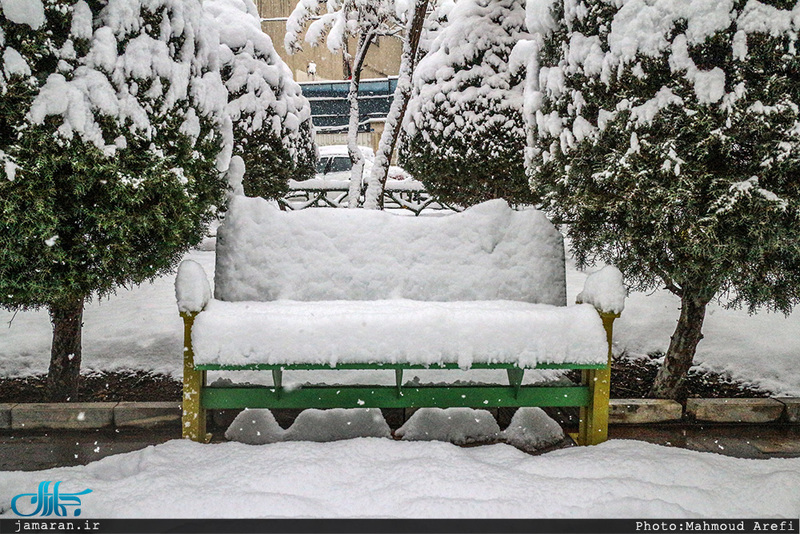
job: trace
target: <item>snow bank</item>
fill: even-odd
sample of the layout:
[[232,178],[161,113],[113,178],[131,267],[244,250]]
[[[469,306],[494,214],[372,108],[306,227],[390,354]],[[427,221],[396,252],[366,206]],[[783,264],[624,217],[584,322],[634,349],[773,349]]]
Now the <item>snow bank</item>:
[[623,283],[623,275],[615,266],[607,265],[598,271],[590,274],[586,280],[583,291],[577,295],[577,302],[590,304],[603,313],[619,314],[623,311],[627,291]]
[[460,445],[470,443],[495,440],[500,433],[500,428],[491,413],[485,410],[476,410],[468,408],[419,408],[394,434],[404,440],[417,441],[445,441]]
[[288,430],[282,430],[269,409],[244,409],[234,420],[225,433],[226,439],[254,445],[259,445],[284,441],[300,441],[327,442],[364,437],[391,438],[391,431],[379,409],[344,409],[339,408],[327,410],[307,409],[301,412]]
[[309,409],[302,411],[292,425],[286,432],[285,441],[304,441],[325,442],[350,439],[360,437],[368,437],[387,438],[391,436],[390,429],[379,409],[344,409],[339,408],[327,410]]
[[530,451],[547,447],[555,444],[564,439],[565,435],[560,425],[546,414],[541,408],[533,407],[523,407],[516,411],[507,429],[503,431],[500,435],[507,443],[521,449]]
[[196,363],[230,365],[304,363],[326,364],[391,362],[428,365],[445,362],[468,368],[475,362],[507,362],[530,368],[540,363],[605,363],[607,356],[606,335],[597,311],[590,304],[564,307],[508,301],[425,302],[398,299],[373,301],[331,301],[309,302],[281,300],[270,302],[227,302],[212,300],[195,319],[192,337]]
[[263,199],[239,197],[232,198],[225,221],[218,231],[215,297],[225,301],[261,301],[281,299],[304,300],[372,300],[398,298],[432,301],[505,299],[557,305],[566,305],[563,238],[542,213],[533,209],[514,211],[502,200],[486,202],[460,213],[436,218],[425,217],[413,218],[375,210],[310,210],[283,212]]
[[245,409],[239,413],[224,434],[226,439],[243,443],[254,445],[260,445],[279,442],[284,440],[285,436],[285,432],[278,424],[270,410],[266,409]]
[[256,447],[235,443],[205,445],[179,439],[131,453],[114,455],[88,465],[31,472],[7,472],[0,474],[0,501],[8,503],[17,493],[34,491],[42,480],[61,480],[64,491],[94,490],[82,498],[82,518],[188,517],[207,518],[305,517],[310,518],[395,517],[411,518],[636,517],[650,518],[767,517],[797,518],[800,513],[800,459],[745,460],[631,441],[612,441],[593,447],[569,448],[534,457],[505,444],[466,448],[438,442],[410,442],[381,439],[359,439],[329,443],[281,443]]
[[181,313],[202,311],[208,303],[211,297],[211,290],[207,276],[202,266],[198,263],[192,260],[184,260],[179,266],[177,275],[175,281],[175,291],[178,307]]

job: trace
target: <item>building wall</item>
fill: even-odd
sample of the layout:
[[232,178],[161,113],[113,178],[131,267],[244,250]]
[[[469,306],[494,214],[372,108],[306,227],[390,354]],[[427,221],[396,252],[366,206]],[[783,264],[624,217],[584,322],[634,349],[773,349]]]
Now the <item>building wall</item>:
[[[315,47],[303,41],[303,50],[292,55],[288,54],[283,46],[286,27],[286,19],[294,8],[298,0],[254,0],[259,10],[262,21],[262,29],[272,40],[280,56],[290,67],[297,81],[310,81],[311,77],[307,75],[307,66],[312,60],[316,65],[316,80],[340,80],[345,78],[341,52],[331,53],[324,42]],[[402,44],[401,39],[394,37],[385,37],[372,44],[368,53],[362,72],[362,79],[383,77],[398,75]],[[349,46],[351,53],[355,53],[355,40],[351,39]]]

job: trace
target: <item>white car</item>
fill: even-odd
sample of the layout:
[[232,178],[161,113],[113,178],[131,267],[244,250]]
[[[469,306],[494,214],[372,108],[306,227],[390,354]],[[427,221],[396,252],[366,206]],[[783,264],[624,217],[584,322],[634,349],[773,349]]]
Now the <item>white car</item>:
[[[289,180],[289,192],[284,200],[294,209],[317,205],[347,206],[352,164],[345,144],[319,147],[319,158],[315,178],[303,181]],[[391,201],[398,205],[403,200],[419,202],[425,191],[423,184],[414,179],[400,167],[390,166],[385,187],[387,194],[397,196]],[[375,156],[371,147],[360,147],[365,161],[362,176],[362,190],[373,168]]]
[[[327,181],[349,181],[352,169],[352,165],[346,145],[334,145],[319,147],[320,156],[317,165],[317,172],[315,178]],[[374,153],[372,149],[368,147],[361,146],[360,148],[365,161],[362,177],[368,177],[374,162]]]
[[[320,154],[317,167],[316,179],[328,181],[349,181],[352,168],[352,165],[346,145],[332,145],[318,148]],[[360,146],[361,151],[365,161],[362,176],[362,181],[366,181],[371,173],[375,158],[374,151],[370,147]],[[404,170],[397,166],[390,166],[387,179],[399,181],[410,179],[410,175]]]

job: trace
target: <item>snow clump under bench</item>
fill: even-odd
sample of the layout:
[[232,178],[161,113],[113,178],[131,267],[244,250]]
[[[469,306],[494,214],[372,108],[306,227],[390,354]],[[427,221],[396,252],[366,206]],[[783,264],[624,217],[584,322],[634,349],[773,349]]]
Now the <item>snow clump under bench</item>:
[[[580,304],[567,306],[563,237],[539,210],[531,209],[512,210],[504,200],[489,201],[461,212],[439,217],[410,217],[374,210],[318,209],[286,212],[264,199],[232,196],[224,223],[218,230],[214,299],[210,299],[209,284],[200,266],[188,261],[180,265],[176,282],[179,309],[185,321],[183,437],[204,441],[206,409],[247,408],[340,408],[581,406],[580,444],[604,442],[607,434],[610,341],[612,321],[621,313],[624,290],[613,266],[589,278]],[[377,385],[281,387],[283,370],[380,369],[395,373],[396,386]],[[508,385],[403,385],[403,370],[422,369],[506,369]],[[206,387],[205,372],[211,370],[271,370],[274,387]],[[582,369],[582,384],[573,387],[522,385],[525,369]]]

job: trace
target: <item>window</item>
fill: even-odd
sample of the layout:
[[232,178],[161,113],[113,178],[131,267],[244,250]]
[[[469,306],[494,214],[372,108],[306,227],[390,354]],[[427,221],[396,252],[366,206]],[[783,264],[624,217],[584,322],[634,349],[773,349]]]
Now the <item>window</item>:
[[350,171],[352,168],[352,163],[349,157],[335,157],[330,160],[330,165],[326,173],[332,173]]

